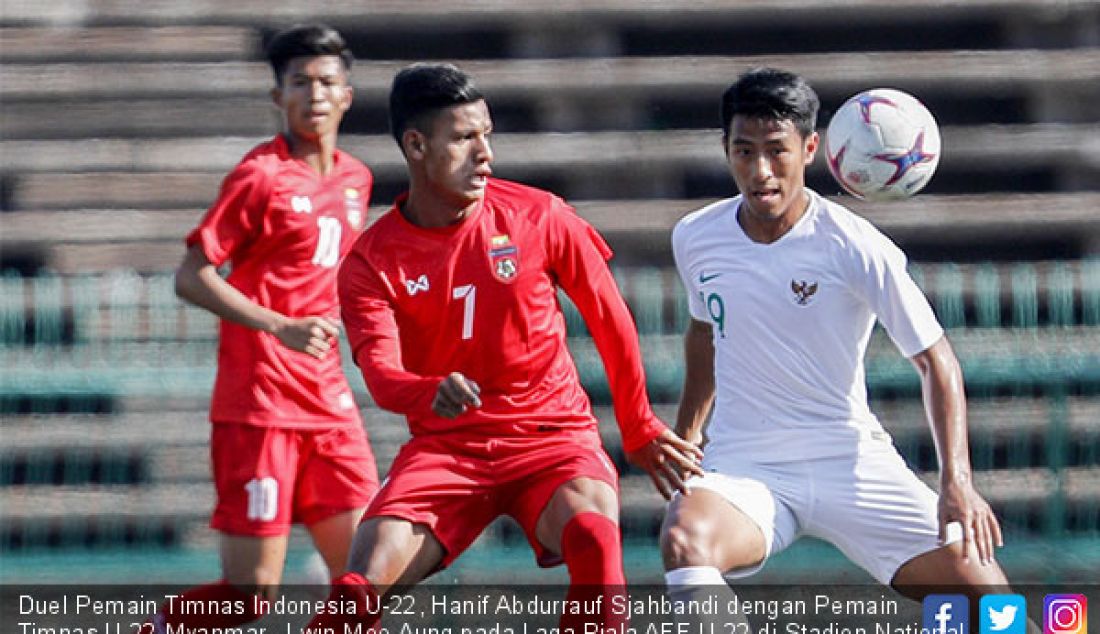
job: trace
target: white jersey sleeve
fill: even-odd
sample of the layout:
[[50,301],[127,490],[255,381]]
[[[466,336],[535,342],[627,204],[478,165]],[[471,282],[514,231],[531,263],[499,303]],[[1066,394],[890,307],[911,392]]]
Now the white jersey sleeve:
[[672,234],[672,244],[674,260],[686,293],[689,312],[692,318],[698,321],[708,321],[708,316],[697,286],[692,278],[688,262],[685,244],[687,231],[684,222],[689,220],[690,216],[675,225]]
[[907,259],[903,252],[888,238],[868,223],[859,233],[858,256],[853,263],[853,290],[862,294],[869,307],[883,325],[895,345],[904,356],[911,357],[927,349],[942,337],[944,333],[926,297],[907,272]]

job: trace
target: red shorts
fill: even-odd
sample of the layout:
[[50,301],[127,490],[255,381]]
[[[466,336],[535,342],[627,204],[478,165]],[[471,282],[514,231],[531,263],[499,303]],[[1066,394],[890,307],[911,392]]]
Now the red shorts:
[[536,538],[536,525],[543,510],[556,490],[569,481],[584,477],[606,482],[618,492],[618,474],[603,448],[597,432],[565,432],[544,436],[487,439],[483,437],[439,436],[415,437],[401,448],[383,485],[364,517],[392,516],[427,526],[446,551],[440,567],[445,567],[455,560],[496,517],[507,514],[518,522],[535,552],[540,567],[561,564],[560,556],[545,549]]
[[363,427],[357,424],[315,431],[296,429],[263,427],[244,424],[213,424],[211,439],[211,454],[217,499],[210,526],[225,533],[258,536],[285,535],[294,521],[309,525],[345,511],[366,506],[378,490],[377,468]]

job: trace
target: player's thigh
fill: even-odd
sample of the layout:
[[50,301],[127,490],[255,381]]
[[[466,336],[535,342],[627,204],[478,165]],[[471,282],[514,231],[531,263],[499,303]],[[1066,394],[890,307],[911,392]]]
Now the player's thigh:
[[[687,495],[677,494],[669,505],[661,530],[660,545],[665,568],[669,570],[690,566],[713,567],[725,572],[760,566],[768,553],[768,542],[765,538],[765,529],[744,510],[730,502],[727,496],[712,488],[691,487]],[[764,497],[758,491],[757,497]]]
[[301,432],[301,455],[294,497],[294,519],[308,526],[349,510],[365,508],[380,487],[376,465],[365,431],[361,425],[342,425],[335,428]]
[[540,543],[553,552],[561,554],[561,539],[565,526],[579,513],[600,513],[618,524],[619,514],[619,499],[616,489],[605,481],[589,477],[579,477],[568,481],[558,487],[547,503],[536,524],[536,535]]
[[[938,496],[908,468],[890,443],[876,441],[862,444],[857,452],[849,456],[821,459],[813,463],[814,497],[811,510],[802,516],[804,532],[833,543],[852,561],[866,570],[881,583],[888,584],[905,562],[939,549]],[[952,524],[948,530],[948,543],[962,536],[958,524]]]
[[294,431],[240,424],[219,424],[212,425],[211,438],[211,458],[217,499],[211,522],[213,528],[229,535],[258,537],[273,537],[288,534],[293,520],[293,502],[300,452],[299,439]]
[[229,583],[248,592],[256,592],[271,595],[280,582],[287,550],[288,535],[260,536],[222,534],[221,538],[220,553],[223,575],[224,579]]
[[368,519],[361,524],[352,543],[348,568],[361,573],[384,594],[391,586],[405,586],[415,584],[439,568],[444,559],[445,551],[443,546],[427,526],[393,516],[377,516]]
[[445,438],[432,436],[413,439],[401,448],[394,460],[386,479],[364,514],[365,521],[381,518],[396,518],[426,529],[443,549],[443,556],[437,567],[445,567],[461,554],[501,512],[494,494],[496,474],[491,463],[469,451],[469,443],[460,438]]
[[561,563],[560,545],[562,532],[569,519],[581,512],[599,512],[618,522],[618,474],[602,446],[597,432],[558,433],[547,437],[514,439],[500,444],[502,453],[510,454],[499,462],[498,477],[503,484],[496,491],[502,501],[504,512],[513,517],[524,531],[540,565],[549,566]]

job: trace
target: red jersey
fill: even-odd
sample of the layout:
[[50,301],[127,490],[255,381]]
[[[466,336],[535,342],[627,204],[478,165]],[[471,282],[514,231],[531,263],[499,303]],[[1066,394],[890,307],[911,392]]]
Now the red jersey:
[[[654,439],[665,427],[649,407],[636,329],[607,265],[612,252],[600,235],[561,199],[549,193],[507,181],[490,179],[483,202],[462,222],[438,230],[418,227],[405,220],[396,204],[359,238],[341,267],[338,280],[343,319],[355,359],[378,406],[406,415],[413,435],[456,431],[495,436],[522,435],[569,429],[593,429],[597,424],[566,344],[566,329],[557,294],[559,285],[575,303],[587,323],[610,378],[616,415],[628,452]],[[439,383],[452,372],[459,372],[479,384],[482,407],[468,410],[453,420],[436,416],[430,408]]]
[[[186,240],[188,247],[198,244],[215,267],[229,261],[233,267],[226,281],[252,301],[289,317],[322,316],[339,319],[335,277],[338,265],[364,226],[373,177],[368,168],[355,158],[337,149],[333,171],[325,177],[290,155],[286,140],[280,136],[251,150],[224,179],[218,199]],[[313,428],[361,421],[336,349],[320,360],[285,347],[274,335],[223,320],[220,325],[218,368],[211,405],[211,419],[216,422],[245,423],[266,426]]]

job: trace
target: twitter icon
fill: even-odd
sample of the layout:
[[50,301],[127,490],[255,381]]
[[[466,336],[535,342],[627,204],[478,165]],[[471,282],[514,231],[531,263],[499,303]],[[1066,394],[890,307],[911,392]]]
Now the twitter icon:
[[1015,594],[984,595],[979,602],[980,634],[1026,634],[1027,630],[1026,599],[1021,595]]

